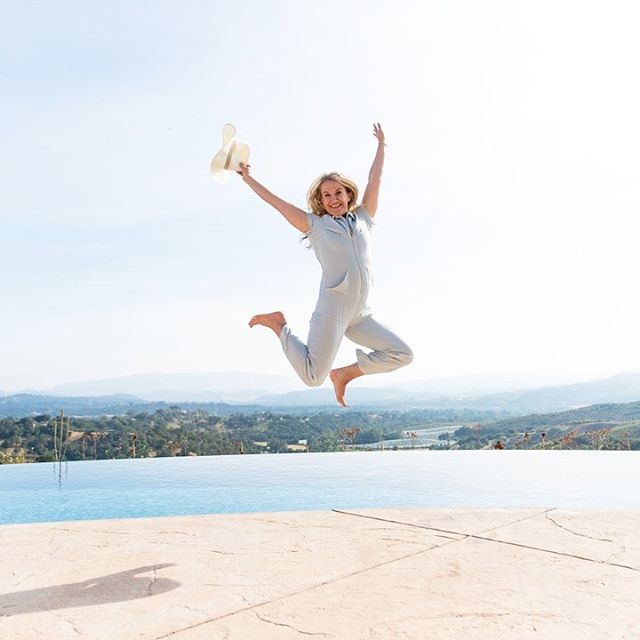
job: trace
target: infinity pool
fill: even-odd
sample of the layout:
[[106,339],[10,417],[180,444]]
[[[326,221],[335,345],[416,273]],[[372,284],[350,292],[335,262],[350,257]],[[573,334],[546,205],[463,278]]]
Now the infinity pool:
[[224,456],[70,462],[59,468],[52,463],[0,465],[0,524],[93,519],[126,518],[173,515],[387,507],[398,506],[442,508],[518,508],[550,506],[566,508],[640,509],[640,452],[596,451],[414,451],[394,451]]

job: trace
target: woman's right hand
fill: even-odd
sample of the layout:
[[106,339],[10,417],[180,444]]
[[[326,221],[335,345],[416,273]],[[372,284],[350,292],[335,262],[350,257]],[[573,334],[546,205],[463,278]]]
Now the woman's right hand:
[[242,176],[243,180],[245,180],[250,177],[249,168],[250,170],[250,165],[245,165],[244,163],[240,163],[240,169],[237,173]]

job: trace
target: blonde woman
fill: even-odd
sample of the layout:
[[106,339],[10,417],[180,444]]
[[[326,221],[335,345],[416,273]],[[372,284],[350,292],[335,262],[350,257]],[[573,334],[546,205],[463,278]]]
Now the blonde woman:
[[[311,320],[306,344],[293,334],[283,314],[279,311],[252,316],[249,327],[260,325],[270,328],[278,337],[287,358],[302,381],[309,386],[320,386],[329,374],[339,404],[346,407],[345,392],[348,383],[363,375],[392,371],[410,363],[413,358],[412,350],[394,333],[375,319],[367,302],[372,283],[371,232],[378,205],[378,198],[385,151],[385,137],[380,124],[376,122],[372,131],[378,142],[377,149],[361,204],[357,206],[358,188],[351,180],[336,172],[321,175],[310,187],[307,198],[310,212],[306,212],[274,195],[250,175],[249,166],[241,165],[240,173],[244,181],[262,199],[281,213],[290,224],[307,236],[322,268],[319,298]],[[344,367],[331,369],[341,342],[345,336],[355,343],[372,351],[356,350],[356,362]]]

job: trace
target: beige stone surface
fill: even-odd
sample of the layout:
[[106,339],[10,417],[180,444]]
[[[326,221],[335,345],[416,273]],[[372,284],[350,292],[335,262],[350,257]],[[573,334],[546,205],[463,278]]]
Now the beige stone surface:
[[[535,548],[544,540],[544,550],[584,557],[599,561],[633,567],[640,570],[640,518],[637,512],[618,511],[602,512],[595,510],[570,511],[548,508],[539,510],[495,510],[485,511],[453,510],[386,509],[384,517],[395,522],[425,527],[434,530],[457,532]],[[372,512],[365,510],[352,510],[348,512],[372,518]]]
[[201,516],[0,526],[0,542],[4,558],[0,566],[0,636],[18,640],[84,638],[118,640],[171,638],[177,640],[279,638],[439,638],[472,640],[476,638],[631,639],[640,637],[640,513],[547,510],[452,510],[396,509]]

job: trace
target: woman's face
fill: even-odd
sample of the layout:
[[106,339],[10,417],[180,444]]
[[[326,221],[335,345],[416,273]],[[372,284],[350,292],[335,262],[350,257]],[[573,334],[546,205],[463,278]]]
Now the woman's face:
[[322,205],[327,213],[334,217],[338,217],[347,213],[349,209],[349,195],[345,187],[340,183],[334,180],[329,179],[324,181],[320,186],[320,190]]

